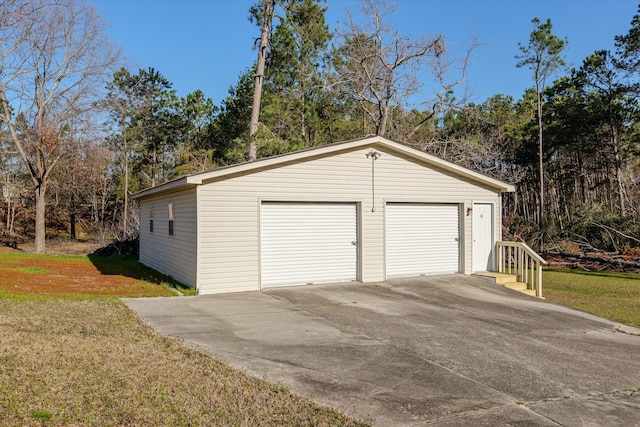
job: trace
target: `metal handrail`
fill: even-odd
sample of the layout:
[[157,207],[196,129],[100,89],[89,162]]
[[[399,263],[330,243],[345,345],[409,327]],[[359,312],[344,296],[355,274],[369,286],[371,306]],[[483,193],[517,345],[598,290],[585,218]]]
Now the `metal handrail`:
[[527,288],[535,290],[536,296],[542,298],[542,266],[548,264],[543,258],[523,242],[518,242],[498,241],[496,244],[496,271],[500,273],[513,274],[517,276],[518,280],[527,284]]

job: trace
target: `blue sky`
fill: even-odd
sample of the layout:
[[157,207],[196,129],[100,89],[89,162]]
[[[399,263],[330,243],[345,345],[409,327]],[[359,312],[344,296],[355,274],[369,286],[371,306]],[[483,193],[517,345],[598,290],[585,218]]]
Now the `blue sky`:
[[[476,50],[467,76],[478,103],[498,92],[520,98],[526,88],[533,86],[529,70],[516,68],[515,55],[519,53],[518,42],[526,43],[532,29],[531,18],[538,17],[542,20],[551,18],[556,35],[569,38],[565,55],[567,64],[578,67],[584,58],[599,49],[614,49],[614,36],[628,32],[633,15],[637,12],[638,0],[396,0],[397,12],[388,19],[404,35],[443,33],[452,48],[461,51],[474,34],[484,44]],[[114,41],[122,46],[128,68],[135,72],[139,68],[153,67],[171,81],[179,96],[184,96],[199,88],[218,105],[226,96],[229,88],[237,83],[238,75],[255,61],[257,53],[253,48],[255,39],[259,37],[259,29],[248,21],[248,10],[255,0],[97,0],[97,6],[110,27],[108,32]],[[345,17],[344,6],[356,12],[359,3],[354,0],[328,0],[327,22],[333,30]]]

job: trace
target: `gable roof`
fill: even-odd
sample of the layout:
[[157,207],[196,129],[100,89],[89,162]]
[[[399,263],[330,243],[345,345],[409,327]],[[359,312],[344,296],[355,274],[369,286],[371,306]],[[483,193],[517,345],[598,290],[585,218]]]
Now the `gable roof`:
[[136,199],[159,194],[176,191],[200,185],[211,179],[222,178],[232,175],[253,173],[264,169],[283,166],[286,164],[363,148],[380,148],[406,156],[420,163],[437,168],[496,190],[500,192],[515,192],[515,187],[511,184],[501,181],[434,156],[379,136],[372,136],[353,140],[321,146],[233,165],[218,168],[185,176],[154,187],[149,188],[136,193],[132,197]]

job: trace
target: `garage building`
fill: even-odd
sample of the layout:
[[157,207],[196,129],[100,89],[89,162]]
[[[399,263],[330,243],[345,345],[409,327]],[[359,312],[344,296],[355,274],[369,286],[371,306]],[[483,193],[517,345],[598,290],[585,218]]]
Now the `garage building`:
[[368,137],[193,174],[135,194],[140,206],[140,262],[197,289],[200,294],[258,290],[270,287],[353,281],[364,283],[382,281],[388,278],[457,273],[468,274],[492,269],[495,243],[501,236],[501,193],[515,191],[513,186],[381,137]]

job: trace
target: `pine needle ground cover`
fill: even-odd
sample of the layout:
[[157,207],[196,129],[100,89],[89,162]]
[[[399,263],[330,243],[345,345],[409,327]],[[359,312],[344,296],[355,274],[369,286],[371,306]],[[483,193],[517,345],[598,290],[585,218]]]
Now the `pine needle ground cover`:
[[572,270],[548,270],[543,271],[543,294],[547,300],[564,304],[624,324],[640,328],[640,274],[609,272],[584,272]]
[[51,257],[22,254],[14,259],[3,252],[0,256],[0,416],[0,426],[32,425],[37,426],[89,425],[102,426],[138,425],[232,425],[243,426],[266,425],[363,425],[328,408],[319,406],[309,400],[292,394],[284,387],[266,382],[234,369],[202,352],[183,346],[179,341],[161,336],[146,325],[115,296],[176,295],[172,289],[135,277],[141,275],[134,271],[120,278],[108,273],[110,267],[118,270],[117,260],[107,260],[107,265],[97,267],[86,257]]

